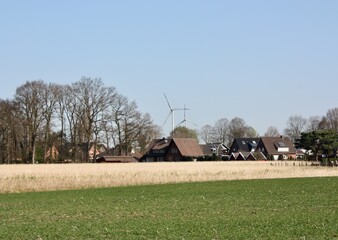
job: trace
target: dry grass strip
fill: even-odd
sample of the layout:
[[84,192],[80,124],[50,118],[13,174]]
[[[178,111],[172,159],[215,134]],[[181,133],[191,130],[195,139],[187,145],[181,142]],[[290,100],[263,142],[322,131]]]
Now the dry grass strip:
[[52,191],[56,190],[120,186],[148,184],[206,181],[248,179],[287,178],[330,176],[338,176],[338,167],[315,167],[303,162],[284,162],[244,161],[242,162],[191,162],[141,163],[119,164],[55,164],[15,165],[0,165],[0,193],[26,192],[39,191]]

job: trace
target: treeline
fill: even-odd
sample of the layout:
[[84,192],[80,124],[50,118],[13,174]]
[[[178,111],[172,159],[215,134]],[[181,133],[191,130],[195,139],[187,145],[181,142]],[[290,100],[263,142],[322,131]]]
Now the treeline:
[[[103,143],[110,150],[112,155],[128,155],[135,149],[142,153],[152,139],[161,137],[161,127],[155,124],[148,113],[141,113],[138,109],[135,101],[131,101],[116,91],[115,87],[106,87],[101,79],[84,77],[79,81],[66,85],[47,83],[41,80],[27,82],[17,88],[13,99],[0,100],[0,163],[9,163],[22,162],[27,163],[42,162],[46,163],[61,162],[67,160],[74,162],[90,162],[95,160],[96,150],[89,156],[89,149],[99,147],[99,143]],[[290,116],[286,123],[286,127],[281,134],[275,126],[269,126],[263,136],[276,136],[285,135],[290,137],[295,143],[301,139],[310,136],[303,133],[310,133],[319,139],[336,139],[335,135],[338,131],[338,108],[328,109],[326,116],[313,116],[307,119],[299,115]],[[246,137],[259,137],[258,133],[241,118],[237,117],[230,120],[223,118],[216,121],[214,125],[205,125],[198,131],[177,127],[170,137],[191,137],[198,138],[207,143],[223,143],[229,146],[235,138]],[[329,142],[330,146],[323,140],[321,145],[310,146],[298,145],[314,152],[332,153],[337,148],[334,141]],[[324,151],[322,146],[329,150]],[[331,135],[325,138],[327,134]]]
[[[114,146],[114,155],[129,155],[132,149],[144,150],[149,141],[160,136],[161,128],[153,123],[151,116],[147,113],[141,113],[137,108],[136,102],[127,100],[128,98],[118,93],[115,87],[106,87],[101,79],[84,77],[79,81],[66,85],[47,83],[41,80],[27,82],[17,88],[13,99],[5,100],[0,100],[0,163],[29,162],[57,162],[68,160],[75,162],[89,162],[95,160],[95,150],[93,157],[89,158],[89,149],[92,145],[96,147],[98,143],[104,143],[108,149]],[[55,150],[59,154],[54,154]]]
[[[301,138],[302,133],[316,132],[321,131],[327,132],[330,131],[338,133],[338,108],[334,108],[328,110],[325,116],[312,116],[307,119],[300,115],[293,115],[289,117],[286,123],[286,128],[281,132],[274,126],[269,126],[264,134],[266,136],[274,137],[283,135],[289,137],[294,142]],[[199,135],[202,140],[207,143],[223,143],[227,145],[231,145],[233,139],[245,137],[259,137],[259,135],[254,128],[246,124],[245,120],[241,118],[236,117],[230,120],[226,118],[222,118],[218,120],[212,125],[207,124],[200,129]]]

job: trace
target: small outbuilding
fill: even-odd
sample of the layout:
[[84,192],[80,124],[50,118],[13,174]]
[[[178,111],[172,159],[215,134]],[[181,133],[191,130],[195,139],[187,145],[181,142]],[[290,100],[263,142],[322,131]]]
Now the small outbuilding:
[[107,155],[103,155],[96,158],[96,160],[97,163],[134,163],[138,162],[138,159],[136,157],[132,156],[115,156]]

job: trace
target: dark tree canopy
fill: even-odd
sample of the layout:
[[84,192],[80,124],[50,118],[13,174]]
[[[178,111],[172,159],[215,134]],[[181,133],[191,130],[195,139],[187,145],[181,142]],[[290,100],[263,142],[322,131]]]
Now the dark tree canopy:
[[301,138],[297,139],[295,144],[297,148],[303,148],[309,151],[311,151],[316,158],[317,159],[318,154],[325,154],[329,156],[334,153],[334,152],[338,147],[338,133],[332,130],[318,130],[320,131],[302,132],[301,134]]

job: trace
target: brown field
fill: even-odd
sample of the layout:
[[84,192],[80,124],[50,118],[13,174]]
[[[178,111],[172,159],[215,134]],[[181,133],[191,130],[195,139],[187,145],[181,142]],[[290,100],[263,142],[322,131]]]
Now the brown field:
[[157,184],[183,182],[206,181],[248,179],[284,178],[307,177],[332,176],[338,176],[338,167],[316,167],[304,162],[268,162],[260,161],[252,162],[247,161],[243,162],[190,162],[162,163],[140,163],[118,164],[59,164],[11,165],[0,165],[0,193],[39,191],[51,191],[55,190],[106,187],[147,184]]

